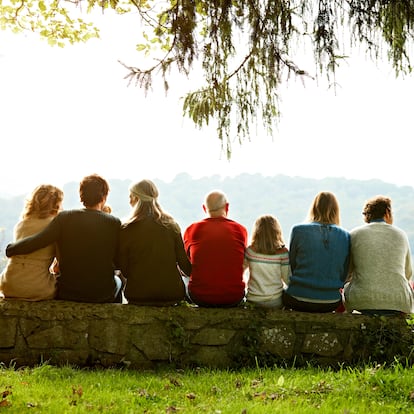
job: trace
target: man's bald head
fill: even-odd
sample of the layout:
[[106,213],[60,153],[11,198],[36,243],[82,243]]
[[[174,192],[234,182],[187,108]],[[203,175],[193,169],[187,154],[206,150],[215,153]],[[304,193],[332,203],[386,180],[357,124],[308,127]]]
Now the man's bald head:
[[226,195],[220,191],[216,190],[211,192],[206,195],[203,207],[204,211],[211,217],[227,216],[228,208],[229,203],[228,203]]

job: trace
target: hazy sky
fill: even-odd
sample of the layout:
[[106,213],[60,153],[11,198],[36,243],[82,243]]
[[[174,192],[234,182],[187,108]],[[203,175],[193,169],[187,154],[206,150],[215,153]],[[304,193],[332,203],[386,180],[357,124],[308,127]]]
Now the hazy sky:
[[32,36],[0,32],[0,97],[1,147],[0,194],[19,194],[27,192],[40,183],[49,183],[61,186],[68,181],[78,180],[85,175],[95,172],[109,178],[122,178],[134,180],[159,178],[168,181],[182,171],[197,177],[214,175],[232,176],[243,172],[270,175],[282,174],[315,178],[342,177],[357,179],[375,178],[400,185],[414,185],[412,173],[412,105],[413,77],[397,80],[388,66],[380,68],[367,61],[355,58],[341,68],[338,80],[340,86],[335,93],[311,81],[302,82],[293,80],[282,91],[282,116],[273,140],[265,135],[256,136],[253,126],[251,140],[242,145],[234,144],[232,160],[228,161],[222,152],[214,129],[199,131],[190,120],[183,118],[180,98],[188,89],[189,81],[184,78],[177,79],[169,96],[165,97],[161,84],[155,83],[156,92],[145,97],[141,89],[127,85],[123,78],[127,72],[116,60],[120,59],[131,65],[137,65],[138,57],[131,34],[138,29],[120,17],[106,20],[101,40],[93,40],[85,45],[69,46],[63,49],[52,47]]

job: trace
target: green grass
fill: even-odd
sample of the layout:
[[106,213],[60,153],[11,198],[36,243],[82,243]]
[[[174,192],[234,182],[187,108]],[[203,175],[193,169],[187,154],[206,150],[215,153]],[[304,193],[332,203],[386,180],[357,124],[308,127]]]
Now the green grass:
[[414,368],[404,368],[397,364],[393,367],[344,368],[336,370],[311,368],[302,369],[288,368],[249,369],[234,371],[199,369],[187,370],[134,371],[113,369],[103,370],[83,370],[69,367],[57,368],[45,364],[38,367],[21,369],[0,368],[0,413],[98,413],[102,412],[121,413],[241,413],[336,413],[349,414],[414,412]]

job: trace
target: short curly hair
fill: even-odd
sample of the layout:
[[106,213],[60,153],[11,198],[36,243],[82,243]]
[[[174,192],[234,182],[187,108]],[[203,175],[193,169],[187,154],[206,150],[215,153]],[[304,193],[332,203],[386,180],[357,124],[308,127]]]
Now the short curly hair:
[[383,219],[386,213],[391,211],[391,199],[388,197],[382,195],[378,195],[366,201],[363,211],[363,215],[365,216],[365,221],[369,223],[373,220]]
[[104,199],[108,194],[109,190],[109,186],[106,180],[96,174],[92,174],[83,178],[80,184],[79,192],[81,201],[85,207],[93,207],[104,200]]

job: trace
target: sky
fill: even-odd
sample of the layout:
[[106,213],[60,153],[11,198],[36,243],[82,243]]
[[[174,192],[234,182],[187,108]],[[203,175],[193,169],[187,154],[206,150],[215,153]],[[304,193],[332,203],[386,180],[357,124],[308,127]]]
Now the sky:
[[181,98],[195,82],[182,77],[174,79],[170,93],[165,97],[161,82],[154,81],[154,91],[145,96],[142,89],[128,84],[124,77],[128,72],[117,60],[136,66],[143,62],[134,48],[137,26],[130,17],[103,17],[97,23],[102,25],[101,39],[63,48],[51,47],[31,34],[17,35],[0,31],[0,151],[1,157],[0,180],[0,195],[17,195],[30,192],[37,184],[46,183],[61,186],[70,181],[79,181],[85,174],[98,173],[108,179],[120,178],[135,181],[145,178],[169,181],[184,171],[195,178],[214,175],[231,176],[246,173],[273,176],[279,174],[312,178],[339,177],[362,180],[377,179],[399,185],[414,185],[414,178],[411,173],[413,128],[412,123],[412,93],[414,89],[414,76],[396,79],[391,68],[385,64],[380,67],[360,56],[354,56],[340,68],[336,92],[327,88],[323,82],[291,80],[281,88],[281,117],[273,137],[269,137],[252,127],[250,141],[240,145],[235,141],[231,160],[227,160],[214,128],[199,130],[183,115]]

